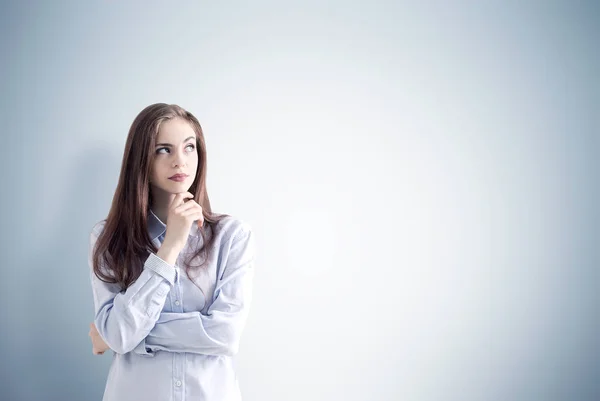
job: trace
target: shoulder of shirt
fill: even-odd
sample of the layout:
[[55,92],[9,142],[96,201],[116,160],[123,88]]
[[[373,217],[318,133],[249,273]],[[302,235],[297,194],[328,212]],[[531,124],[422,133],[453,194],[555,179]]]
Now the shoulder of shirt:
[[106,223],[106,219],[105,219],[98,222],[92,227],[91,234],[92,235],[97,238],[99,237],[99,236],[102,232]]
[[229,242],[229,240],[243,237],[251,234],[252,228],[250,224],[246,221],[241,219],[234,216],[229,215],[220,220],[217,226],[217,231],[222,243],[225,242]]

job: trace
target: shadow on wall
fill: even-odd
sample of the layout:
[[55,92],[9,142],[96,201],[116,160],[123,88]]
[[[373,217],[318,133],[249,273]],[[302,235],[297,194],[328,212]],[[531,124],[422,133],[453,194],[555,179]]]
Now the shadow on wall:
[[122,157],[108,147],[95,147],[81,154],[85,155],[73,165],[60,208],[55,215],[53,232],[45,237],[43,243],[36,244],[24,264],[23,282],[28,283],[25,310],[29,317],[27,334],[29,347],[26,353],[25,375],[11,380],[12,395],[6,399],[57,400],[100,400],[102,396],[112,352],[99,356],[92,355],[88,333],[89,325],[93,320],[93,302],[88,265],[89,235],[94,224],[107,215],[118,178],[106,172],[113,170],[118,173]]

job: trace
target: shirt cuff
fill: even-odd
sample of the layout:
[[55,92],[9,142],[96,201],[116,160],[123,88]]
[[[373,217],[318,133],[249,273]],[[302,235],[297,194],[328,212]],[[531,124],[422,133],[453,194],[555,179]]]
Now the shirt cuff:
[[133,353],[143,357],[154,357],[154,352],[149,349],[151,348],[147,348],[145,343],[146,343],[144,338],[138,345],[134,348]]
[[175,283],[176,277],[176,269],[172,266],[153,253],[151,253],[145,263],[144,267],[149,269],[153,271],[161,276],[167,280],[172,287]]

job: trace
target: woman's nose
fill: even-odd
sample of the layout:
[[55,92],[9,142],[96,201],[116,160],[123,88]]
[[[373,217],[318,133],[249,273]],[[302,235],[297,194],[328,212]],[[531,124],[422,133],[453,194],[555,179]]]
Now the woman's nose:
[[185,164],[185,157],[179,152],[178,151],[174,157],[173,163],[173,167],[183,167]]

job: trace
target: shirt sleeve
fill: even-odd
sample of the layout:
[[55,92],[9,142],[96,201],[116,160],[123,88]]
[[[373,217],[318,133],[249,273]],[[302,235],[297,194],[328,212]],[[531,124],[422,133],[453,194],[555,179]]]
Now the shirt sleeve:
[[252,298],[252,286],[254,271],[255,248],[253,235],[249,229],[238,234],[231,243],[225,266],[216,283],[213,302],[207,311],[206,315],[199,312],[170,313],[162,312],[156,324],[145,339],[133,350],[136,354],[152,357],[156,351],[185,352],[212,355],[234,355],[238,352],[241,335],[247,319]]
[[145,262],[142,273],[136,281],[124,291],[120,291],[118,284],[104,283],[94,273],[92,260],[94,247],[98,236],[94,230],[90,235],[90,245],[88,261],[94,301],[95,325],[101,337],[114,352],[124,354],[133,350],[148,334],[156,323],[159,317],[167,296],[176,279],[177,270],[152,252]]

